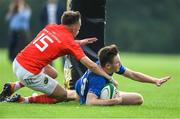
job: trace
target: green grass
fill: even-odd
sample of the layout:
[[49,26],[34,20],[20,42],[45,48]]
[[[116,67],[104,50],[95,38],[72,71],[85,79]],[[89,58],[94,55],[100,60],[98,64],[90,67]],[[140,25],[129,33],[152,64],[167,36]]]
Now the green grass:
[[[109,106],[105,107],[99,106],[87,106],[81,105],[77,102],[68,102],[49,105],[47,104],[13,104],[7,103],[9,104],[1,103],[0,106],[0,118],[180,118],[180,60],[180,56],[176,55],[167,55],[145,54],[137,54],[121,53],[121,59],[124,65],[130,68],[153,76],[160,77],[167,75],[171,75],[172,79],[167,83],[161,87],[157,87],[151,84],[146,84],[133,81],[117,75],[114,75],[114,78],[118,80],[120,85],[118,89],[125,91],[138,92],[142,94],[144,98],[144,104],[140,106]],[[12,71],[11,64],[8,60],[7,55],[7,51],[2,49],[0,51],[0,91],[4,83],[11,81],[16,81],[16,78]],[[55,61],[55,68],[59,71],[59,75],[58,79],[61,84],[63,83],[63,75],[60,61],[59,59]],[[31,95],[34,91],[24,88],[17,92],[25,96]]]

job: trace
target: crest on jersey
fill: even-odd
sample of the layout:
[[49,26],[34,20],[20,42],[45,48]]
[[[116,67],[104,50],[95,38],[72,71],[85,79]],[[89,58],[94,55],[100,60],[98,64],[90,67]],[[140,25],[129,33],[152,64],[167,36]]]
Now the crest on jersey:
[[44,81],[45,82],[43,83],[47,85],[49,80],[47,79],[49,78],[45,77]]

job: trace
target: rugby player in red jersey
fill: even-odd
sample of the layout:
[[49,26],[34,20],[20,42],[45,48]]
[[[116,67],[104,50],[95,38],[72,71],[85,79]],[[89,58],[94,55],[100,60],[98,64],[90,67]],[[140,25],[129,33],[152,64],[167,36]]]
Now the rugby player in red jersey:
[[[69,93],[61,86],[58,83],[55,79],[57,77],[57,73],[54,68],[49,65],[52,61],[58,57],[63,56],[69,54],[73,56],[84,65],[89,69],[95,73],[104,77],[112,81],[116,86],[117,83],[112,77],[107,74],[95,63],[88,58],[84,53],[80,46],[86,44],[95,42],[98,39],[94,38],[89,38],[81,40],[76,40],[74,39],[78,33],[80,29],[81,23],[81,16],[79,12],[69,11],[65,11],[61,18],[61,25],[54,24],[48,25],[38,33],[34,40],[30,43],[18,54],[14,60],[13,65],[13,71],[16,75],[19,80],[15,83],[6,83],[0,95],[0,100],[3,101],[5,100],[9,102],[14,102],[18,100],[20,102],[29,102],[50,103],[54,103],[63,101],[74,97]],[[13,93],[24,86],[25,86],[33,90],[41,92],[45,94],[31,98],[20,100],[19,95],[11,96]],[[12,96],[9,98],[6,97]]]

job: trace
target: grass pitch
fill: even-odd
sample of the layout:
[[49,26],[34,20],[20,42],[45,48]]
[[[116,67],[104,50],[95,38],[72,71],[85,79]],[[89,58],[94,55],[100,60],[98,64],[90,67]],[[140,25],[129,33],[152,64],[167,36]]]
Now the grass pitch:
[[[138,92],[142,94],[144,98],[144,103],[140,106],[108,106],[104,107],[100,106],[87,106],[81,105],[77,102],[67,102],[55,104],[28,104],[6,103],[0,103],[0,118],[180,118],[180,56],[176,55],[166,55],[144,54],[137,54],[121,53],[121,59],[124,65],[129,68],[138,71],[158,77],[166,76],[167,75],[171,75],[172,79],[165,84],[160,87],[156,87],[155,85],[136,82],[123,77],[118,75],[114,75],[114,78],[119,81],[119,89],[123,91]],[[16,81],[16,78],[12,71],[12,67],[7,57],[7,51],[1,48],[0,53],[0,91],[2,88],[4,83],[12,81]],[[63,72],[61,67],[60,59],[55,60],[55,68],[59,71],[58,81],[63,85]],[[24,88],[16,92],[24,95],[22,96],[27,96],[31,95],[34,91]]]

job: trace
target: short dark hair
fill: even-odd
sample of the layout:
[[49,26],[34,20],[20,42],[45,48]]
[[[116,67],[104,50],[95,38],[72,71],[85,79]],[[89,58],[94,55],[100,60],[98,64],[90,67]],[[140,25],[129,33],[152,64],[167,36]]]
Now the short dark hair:
[[111,45],[101,48],[98,53],[98,57],[100,61],[100,65],[103,67],[108,63],[112,63],[114,58],[119,52],[117,46],[113,44],[114,45]]
[[61,19],[61,23],[64,25],[72,25],[78,22],[81,17],[81,15],[79,11],[65,11],[62,16]]

